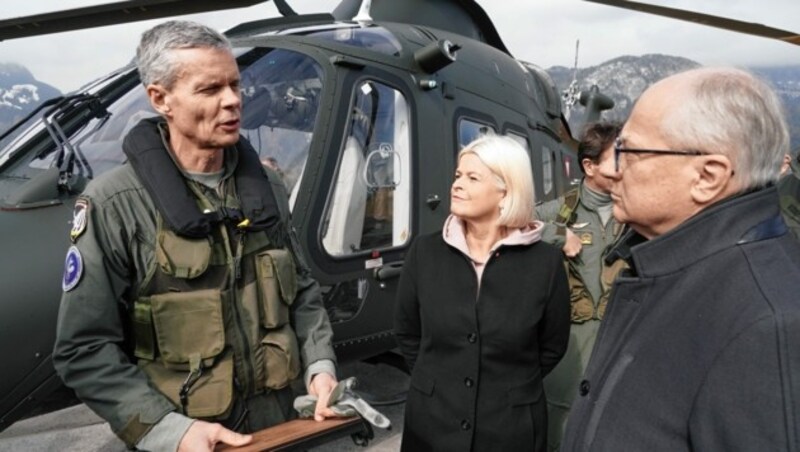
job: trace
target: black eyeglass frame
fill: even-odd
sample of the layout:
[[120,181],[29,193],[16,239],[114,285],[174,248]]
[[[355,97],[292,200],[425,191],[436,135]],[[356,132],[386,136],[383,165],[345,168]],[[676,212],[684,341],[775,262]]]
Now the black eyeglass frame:
[[613,148],[614,150],[614,154],[615,172],[619,172],[619,158],[621,153],[632,153],[639,154],[648,153],[666,155],[675,155],[692,156],[709,155],[708,152],[693,150],[665,150],[649,149],[627,148],[623,148],[621,138],[617,138],[614,142]]

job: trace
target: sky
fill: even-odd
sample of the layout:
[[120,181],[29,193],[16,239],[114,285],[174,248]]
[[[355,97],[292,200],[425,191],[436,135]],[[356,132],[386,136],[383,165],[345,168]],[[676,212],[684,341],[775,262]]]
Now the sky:
[[[587,2],[580,0],[477,0],[492,19],[507,47],[514,56],[545,68],[557,65],[572,67],[575,56],[575,41],[580,38],[579,67],[585,67],[601,63],[617,56],[657,53],[687,57],[705,65],[764,66],[800,65],[800,46]],[[0,62],[14,62],[26,66],[37,79],[66,92],[126,64],[132,59],[138,39],[143,31],[166,19],[160,19],[0,42]],[[686,9],[759,23],[800,33],[800,0],[648,0],[653,4]],[[273,3],[263,3],[249,8],[184,16],[180,18],[198,21],[224,31],[243,21],[279,16]],[[109,0],[29,0],[25,2],[5,2],[0,12],[0,20],[113,2]],[[287,0],[298,13],[330,12],[337,4],[336,0]]]

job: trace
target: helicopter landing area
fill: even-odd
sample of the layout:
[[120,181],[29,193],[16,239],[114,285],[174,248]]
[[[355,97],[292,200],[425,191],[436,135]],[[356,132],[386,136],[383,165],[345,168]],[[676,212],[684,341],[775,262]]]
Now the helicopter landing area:
[[[0,434],[0,451],[45,451],[58,450],[68,452],[100,451],[119,452],[127,452],[126,446],[111,432],[111,428],[83,404],[18,421]],[[339,370],[340,378],[358,376],[358,391],[371,398],[392,402],[407,389],[409,380],[406,374],[386,364],[370,364],[360,362],[343,365]],[[311,449],[316,452],[342,452],[359,451],[382,452],[399,451],[404,409],[404,402],[384,406],[379,402],[373,406],[389,418],[392,424],[392,429],[388,431],[373,427],[374,437],[366,448],[357,445],[348,437]]]

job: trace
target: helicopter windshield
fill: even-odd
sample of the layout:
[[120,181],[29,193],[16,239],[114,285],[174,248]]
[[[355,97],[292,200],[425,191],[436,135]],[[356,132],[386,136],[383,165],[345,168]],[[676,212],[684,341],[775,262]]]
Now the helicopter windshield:
[[354,26],[352,27],[343,27],[312,32],[307,34],[310,36],[352,46],[363,48],[380,53],[395,56],[399,56],[402,48],[401,44],[393,34],[385,28],[378,26],[370,26],[366,27]]
[[[256,48],[239,56],[243,108],[240,134],[249,140],[260,156],[262,163],[273,168],[281,175],[289,193],[295,188],[303,171],[310,147],[313,129],[316,121],[323,80],[322,68],[311,58],[298,52],[280,49]],[[127,132],[142,119],[156,115],[141,85],[136,85],[107,108],[110,114],[107,118],[91,120],[68,138],[85,162],[84,176],[92,178],[124,163],[126,158],[122,150],[122,142]],[[58,157],[57,146],[52,144],[45,149],[34,152],[3,170],[2,177],[12,179],[28,179],[57,164]],[[19,136],[30,136],[44,127],[38,121]]]

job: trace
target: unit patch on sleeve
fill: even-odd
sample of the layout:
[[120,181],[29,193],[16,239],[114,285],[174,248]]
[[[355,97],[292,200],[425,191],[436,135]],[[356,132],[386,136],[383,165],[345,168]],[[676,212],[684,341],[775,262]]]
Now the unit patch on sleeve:
[[74,207],[72,225],[70,233],[70,238],[73,243],[75,243],[80,235],[85,231],[87,224],[87,216],[89,208],[89,200],[84,198],[79,198],[76,202]]
[[82,276],[83,266],[82,257],[77,247],[73,245],[69,249],[66,256],[64,273],[62,281],[62,288],[65,293],[75,288],[78,284]]

